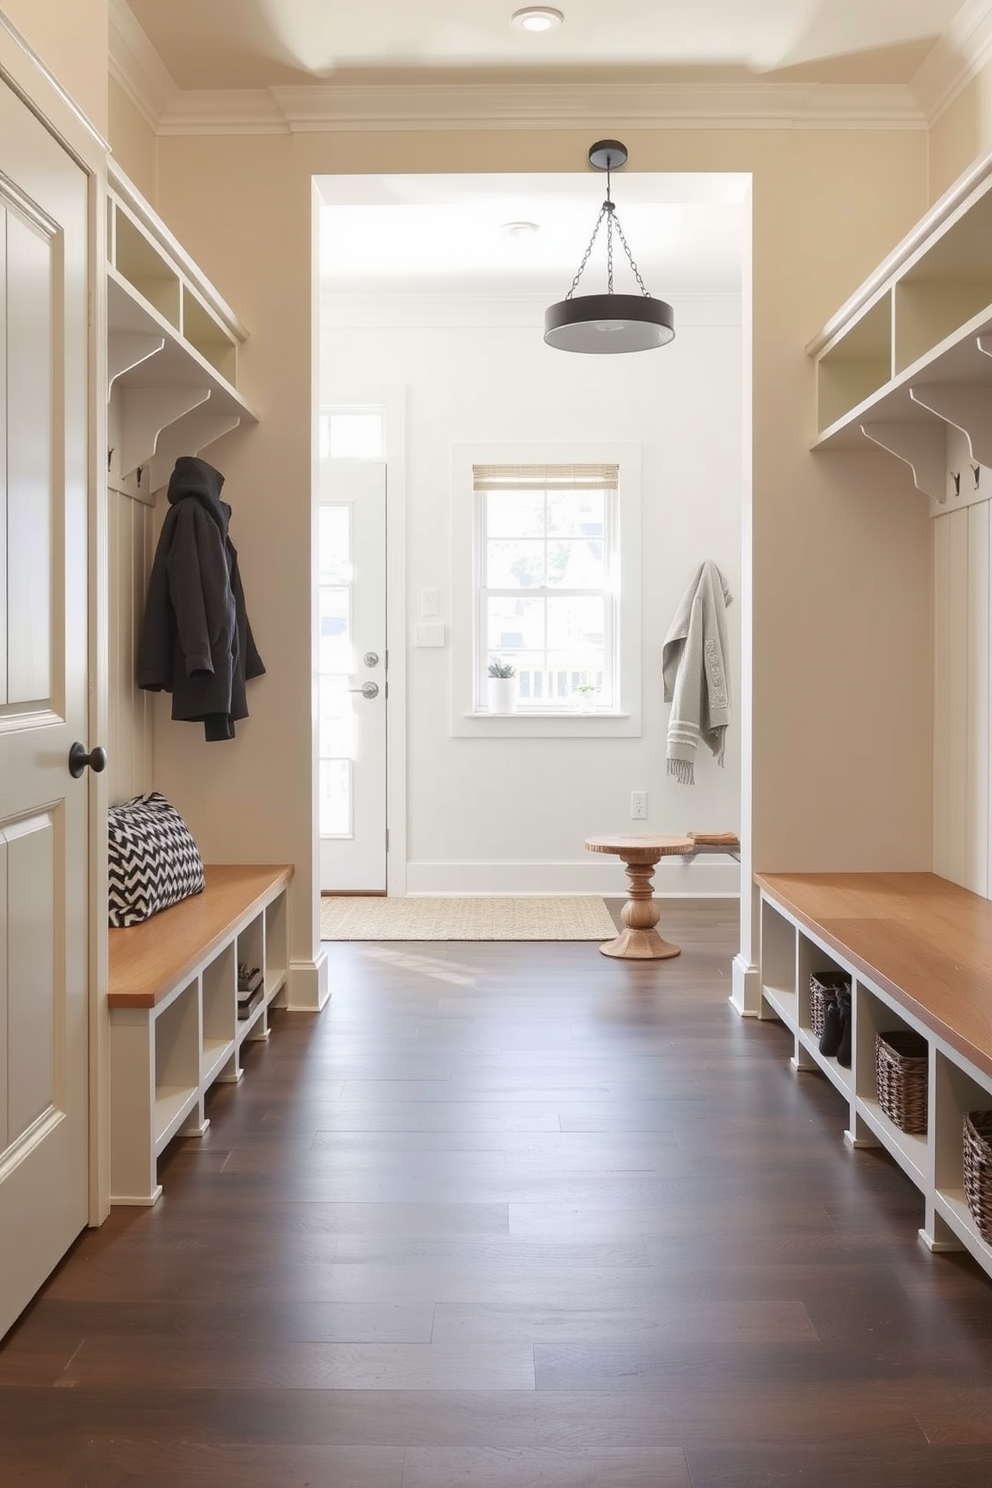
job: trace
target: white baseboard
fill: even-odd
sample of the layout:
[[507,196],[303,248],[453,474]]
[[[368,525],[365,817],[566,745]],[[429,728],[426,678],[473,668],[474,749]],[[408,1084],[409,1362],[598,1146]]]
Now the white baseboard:
[[291,961],[289,969],[287,983],[287,1010],[319,1012],[330,998],[329,967],[327,952],[322,949],[314,961]]
[[[586,859],[553,861],[519,860],[412,860],[407,867],[407,894],[413,896],[436,895],[603,895],[609,897],[626,897],[627,880],[620,860],[599,853]],[[732,860],[707,857],[688,863],[679,858],[662,859],[654,873],[655,896],[684,898],[735,897],[740,893],[740,865]]]
[[732,965],[732,989],[730,1001],[741,1017],[758,1017],[760,1013],[761,990],[759,968],[751,964],[739,953],[734,959]]

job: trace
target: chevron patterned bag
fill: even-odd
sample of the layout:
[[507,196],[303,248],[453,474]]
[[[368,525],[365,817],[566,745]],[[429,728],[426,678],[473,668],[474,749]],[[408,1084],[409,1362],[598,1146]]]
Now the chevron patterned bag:
[[125,927],[139,923],[161,910],[203,890],[205,883],[203,863],[194,838],[179,813],[160,793],[152,792],[111,808],[108,813],[109,922],[112,927]]

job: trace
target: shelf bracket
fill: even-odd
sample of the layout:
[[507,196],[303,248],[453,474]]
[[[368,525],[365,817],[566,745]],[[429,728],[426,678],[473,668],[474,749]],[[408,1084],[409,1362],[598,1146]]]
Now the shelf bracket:
[[886,422],[861,424],[861,431],[868,439],[910,466],[917,489],[941,504],[946,501],[946,433],[941,425]]
[[120,462],[121,476],[126,478],[155,454],[160,434],[166,428],[209,399],[211,389],[203,387],[158,388],[154,387],[123,387],[122,392]]
[[111,332],[108,339],[108,401],[116,379],[157,354],[164,348],[165,338],[160,335],[125,332]]
[[[910,396],[913,401],[963,433],[968,441],[971,457],[981,465],[992,466],[992,389],[974,385],[931,385],[910,388]],[[992,356],[992,340],[987,354]]]
[[151,491],[157,491],[167,483],[178,457],[182,455],[195,455],[241,423],[240,415],[234,413],[214,414],[194,411],[178,420],[160,435],[151,471]]

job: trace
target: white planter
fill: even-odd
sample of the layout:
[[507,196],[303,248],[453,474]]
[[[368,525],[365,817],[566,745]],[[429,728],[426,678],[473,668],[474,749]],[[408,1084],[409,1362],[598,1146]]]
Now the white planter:
[[516,712],[518,685],[518,679],[515,675],[508,678],[487,677],[487,705],[489,714],[512,714]]

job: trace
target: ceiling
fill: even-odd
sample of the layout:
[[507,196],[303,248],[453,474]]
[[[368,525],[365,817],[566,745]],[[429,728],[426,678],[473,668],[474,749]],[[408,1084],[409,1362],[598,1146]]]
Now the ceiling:
[[[571,283],[596,221],[604,194],[604,177],[588,174],[345,176],[316,178],[322,200],[320,270],[325,289],[348,289],[349,294],[476,296],[503,295],[563,297]],[[749,176],[723,173],[695,174],[632,172],[628,169],[613,176],[612,193],[621,225],[648,290],[661,299],[680,294],[739,294],[742,254],[749,221]],[[606,289],[605,228],[601,230],[578,292],[599,293]],[[617,241],[614,250],[616,291],[637,294],[637,283]]]
[[346,78],[370,81],[386,74],[416,78],[510,74],[580,76],[595,68],[597,79],[622,76],[656,80],[718,81],[754,78],[837,83],[908,83],[962,6],[962,0],[610,0],[556,0],[565,22],[553,32],[529,35],[511,26],[510,17],[522,0],[382,0],[364,6],[352,0],[128,0],[130,9],[178,87],[185,90],[256,89]]

